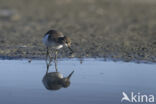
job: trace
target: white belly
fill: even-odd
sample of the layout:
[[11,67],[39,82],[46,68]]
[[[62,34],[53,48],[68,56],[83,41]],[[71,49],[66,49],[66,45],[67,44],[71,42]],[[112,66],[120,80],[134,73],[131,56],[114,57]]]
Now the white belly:
[[46,35],[42,38],[44,39],[42,40],[45,46],[47,47],[51,47],[57,49],[59,49],[63,47],[63,45],[57,44],[57,43],[52,41],[48,41],[48,35]]

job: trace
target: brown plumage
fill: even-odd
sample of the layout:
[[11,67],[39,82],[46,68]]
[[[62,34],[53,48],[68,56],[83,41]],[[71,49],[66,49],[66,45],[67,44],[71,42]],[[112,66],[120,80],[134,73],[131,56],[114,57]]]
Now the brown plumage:
[[57,90],[63,87],[65,88],[69,87],[70,83],[70,79],[72,75],[74,72],[73,70],[67,77],[63,77],[63,74],[62,74],[58,72],[54,72],[46,73],[44,77],[43,76],[43,80],[42,80],[45,87],[46,88],[49,90]]
[[[49,67],[47,61],[49,57],[49,62],[50,64],[52,60],[51,59],[49,52],[49,48],[51,48],[55,49],[56,53],[55,54],[55,61],[56,63],[57,55],[57,51],[63,47],[65,46],[68,47],[68,48],[71,52],[70,53],[71,55],[73,52],[71,48],[71,41],[69,37],[63,35],[63,33],[55,30],[50,30],[44,35],[43,39],[43,42],[44,44],[47,48],[46,60],[47,66],[47,71]],[[57,69],[55,66],[56,70],[57,70]]]

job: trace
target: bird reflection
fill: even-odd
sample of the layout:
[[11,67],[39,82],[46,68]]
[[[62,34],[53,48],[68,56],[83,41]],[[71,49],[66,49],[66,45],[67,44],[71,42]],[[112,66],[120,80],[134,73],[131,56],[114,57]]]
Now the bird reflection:
[[46,89],[51,90],[58,90],[62,88],[66,88],[70,86],[70,79],[72,75],[74,72],[73,70],[67,77],[64,77],[63,74],[62,74],[59,72],[52,72],[46,73],[44,77],[43,76],[43,80],[42,80],[44,85]]
[[49,57],[48,61],[46,61],[47,68],[46,73],[43,78],[43,80],[42,80],[44,85],[46,89],[51,90],[58,90],[62,88],[66,88],[70,86],[70,79],[71,77],[74,72],[73,70],[67,77],[64,77],[62,73],[58,72],[57,66],[57,62],[55,60],[55,71],[57,72],[48,72],[49,70],[50,65],[51,67],[52,57]]

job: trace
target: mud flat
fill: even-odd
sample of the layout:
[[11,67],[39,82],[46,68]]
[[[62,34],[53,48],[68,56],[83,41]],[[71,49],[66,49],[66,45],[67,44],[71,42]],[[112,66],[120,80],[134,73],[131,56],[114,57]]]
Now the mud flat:
[[[42,43],[42,37],[44,33],[53,28],[61,31],[72,39],[73,43],[72,46],[75,52],[75,57],[110,58],[114,60],[134,61],[133,60],[152,62],[156,62],[156,14],[155,16],[156,8],[156,4],[155,0],[116,0],[118,1],[112,0],[52,0],[32,0],[15,0],[11,1],[7,0],[1,0],[0,3],[0,54],[1,58],[43,58],[45,53],[45,49]],[[69,57],[67,50],[66,48],[65,50],[60,52],[60,57]]]

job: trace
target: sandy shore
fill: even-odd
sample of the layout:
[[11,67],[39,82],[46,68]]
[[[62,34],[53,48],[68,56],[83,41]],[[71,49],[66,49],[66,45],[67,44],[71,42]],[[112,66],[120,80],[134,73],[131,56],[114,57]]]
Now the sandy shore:
[[[132,61],[134,60],[156,62],[156,4],[153,0],[145,1],[138,0],[137,2],[128,0],[63,0],[4,0],[0,0],[0,54],[1,58],[43,58],[45,54],[45,48],[42,43],[42,36],[50,29],[56,29],[63,32],[67,36],[71,37],[72,41],[72,47],[75,52],[75,57],[112,58],[110,59],[117,60]],[[67,57],[69,56],[67,48],[60,51],[59,57]]]

